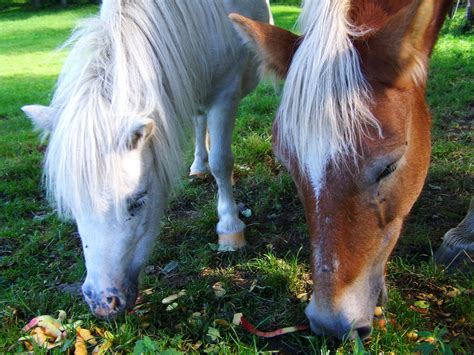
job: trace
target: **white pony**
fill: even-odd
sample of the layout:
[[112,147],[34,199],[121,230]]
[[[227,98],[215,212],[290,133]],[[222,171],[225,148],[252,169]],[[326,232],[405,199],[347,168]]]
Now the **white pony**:
[[[195,160],[191,169],[192,174],[206,173],[208,163],[219,189],[217,232],[222,249],[238,249],[246,243],[243,234],[245,225],[238,217],[238,210],[232,194],[231,178],[233,166],[231,139],[238,104],[259,82],[255,57],[244,47],[227,17],[229,13],[236,12],[260,21],[272,22],[268,0],[196,0],[190,1],[156,0],[131,1],[125,0],[104,0],[99,16],[87,20],[72,36],[73,47],[63,69],[50,107],[26,106],[22,109],[40,129],[50,136],[44,164],[44,178],[48,195],[62,217],[71,217],[76,221],[82,241],[88,275],[81,290],[93,313],[100,317],[114,317],[132,305],[136,298],[139,274],[152,248],[152,244],[158,232],[158,225],[174,182],[180,175],[183,141],[188,139],[187,128],[195,117],[197,138]],[[211,143],[209,156],[204,142],[207,125]]]

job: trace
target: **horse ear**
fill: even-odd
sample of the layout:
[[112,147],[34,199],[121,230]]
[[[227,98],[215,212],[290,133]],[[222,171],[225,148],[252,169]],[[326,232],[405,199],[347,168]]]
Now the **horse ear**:
[[300,37],[288,31],[266,23],[258,22],[234,13],[229,16],[235,28],[244,41],[250,45],[252,49],[256,52],[266,71],[272,72],[283,78],[286,77],[289,68],[293,57],[300,43]]
[[151,119],[145,119],[137,124],[132,130],[129,140],[127,145],[130,150],[136,149],[140,145],[145,142],[153,135],[155,128],[155,122]]
[[21,110],[30,118],[33,123],[35,127],[47,133],[51,132],[53,127],[53,122],[55,114],[55,110],[49,107],[38,105],[28,105],[22,107]]
[[[360,14],[355,14],[355,17],[365,18],[374,17],[380,19],[373,26],[369,26],[367,33],[354,41],[361,55],[363,66],[368,77],[373,78],[385,83],[403,86],[408,84],[425,85],[427,77],[428,62],[439,32],[451,2],[447,0],[435,1],[403,0],[391,11],[384,11],[380,7],[373,12],[359,10]],[[371,23],[367,19],[364,23]],[[380,14],[376,15],[378,10]]]

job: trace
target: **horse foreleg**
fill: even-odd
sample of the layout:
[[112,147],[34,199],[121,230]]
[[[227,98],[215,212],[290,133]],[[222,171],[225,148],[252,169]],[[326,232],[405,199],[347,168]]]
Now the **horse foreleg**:
[[209,172],[208,163],[208,148],[206,143],[207,129],[207,118],[205,115],[193,116],[194,131],[195,133],[195,145],[194,160],[191,166],[190,171],[191,176],[203,177]]
[[244,234],[245,224],[239,219],[238,215],[239,211],[234,199],[232,188],[232,175],[234,160],[231,148],[232,134],[234,126],[238,102],[236,95],[230,95],[217,100],[211,107],[208,114],[208,126],[210,138],[210,145],[209,166],[218,186],[218,205],[217,207],[219,220],[217,226],[217,232],[219,236],[219,250],[228,251],[239,249],[245,246],[245,239]]
[[444,236],[442,244],[435,254],[435,260],[439,263],[445,264],[448,267],[455,267],[462,266],[466,261],[469,268],[474,268],[474,198],[472,198],[470,204],[469,210],[466,216],[457,227],[449,230]]

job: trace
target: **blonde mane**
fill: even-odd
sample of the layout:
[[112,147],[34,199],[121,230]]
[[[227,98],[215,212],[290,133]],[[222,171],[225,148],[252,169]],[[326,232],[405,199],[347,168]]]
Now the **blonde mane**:
[[60,76],[51,106],[57,113],[45,160],[45,183],[48,194],[61,216],[70,217],[73,211],[77,213],[91,209],[99,213],[106,213],[105,206],[110,205],[110,195],[118,212],[126,208],[126,198],[121,191],[120,158],[127,149],[131,129],[145,119],[153,118],[156,128],[151,139],[156,171],[164,188],[170,188],[181,171],[181,145],[186,128],[191,122],[191,118],[199,109],[211,79],[212,71],[207,64],[216,48],[227,48],[233,42],[229,40],[233,34],[221,0],[201,0],[202,6],[196,6],[195,1],[153,1],[104,0],[100,15],[89,19],[77,28],[69,43],[72,49]]
[[302,172],[309,172],[314,184],[319,185],[329,163],[339,164],[344,157],[356,158],[360,139],[371,125],[380,131],[379,123],[369,110],[370,91],[362,73],[358,54],[350,38],[361,34],[348,21],[348,12],[350,8],[350,0],[305,0],[303,4],[303,10],[298,22],[304,38],[294,57],[288,74],[278,115],[279,141],[283,149],[294,154]]

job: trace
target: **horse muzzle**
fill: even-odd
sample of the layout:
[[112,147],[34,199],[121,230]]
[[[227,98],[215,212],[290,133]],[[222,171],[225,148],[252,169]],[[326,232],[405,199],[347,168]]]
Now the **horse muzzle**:
[[92,313],[97,317],[103,319],[113,319],[123,314],[125,310],[132,307],[136,299],[137,293],[136,288],[128,288],[123,291],[115,287],[107,288],[104,290],[99,291],[95,290],[90,286],[84,283],[82,290],[83,295],[86,302],[89,306]]

